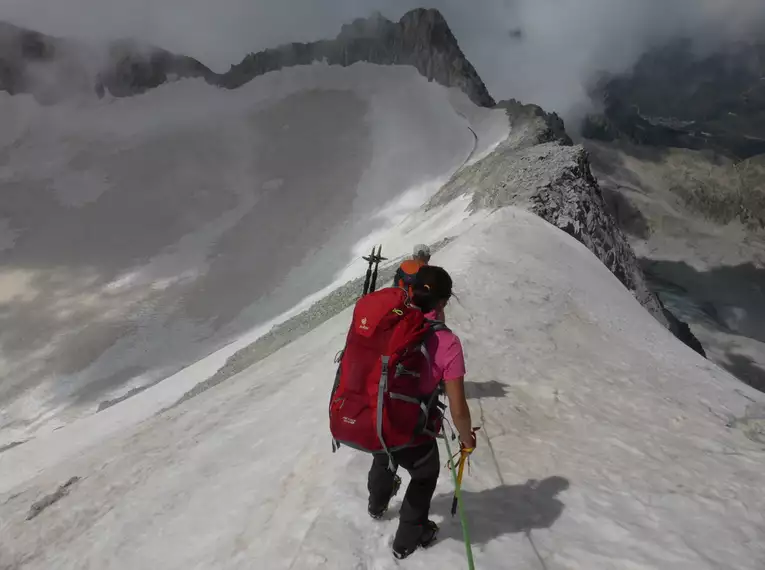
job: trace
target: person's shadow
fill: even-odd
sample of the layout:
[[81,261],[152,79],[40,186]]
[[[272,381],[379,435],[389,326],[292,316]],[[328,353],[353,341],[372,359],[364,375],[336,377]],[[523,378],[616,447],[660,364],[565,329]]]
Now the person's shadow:
[[501,398],[505,397],[509,390],[509,386],[492,379],[491,381],[465,381],[464,383],[466,395],[468,399]]
[[[560,516],[565,506],[556,496],[569,487],[569,480],[560,476],[552,476],[541,481],[531,480],[522,485],[505,485],[478,492],[462,491],[462,500],[469,528],[472,543],[477,545],[484,544],[504,534],[517,533],[551,527]],[[462,532],[459,520],[455,515],[455,524],[450,524],[453,494],[434,496],[431,513],[443,515],[445,520],[439,533],[439,538],[452,538],[462,541]]]

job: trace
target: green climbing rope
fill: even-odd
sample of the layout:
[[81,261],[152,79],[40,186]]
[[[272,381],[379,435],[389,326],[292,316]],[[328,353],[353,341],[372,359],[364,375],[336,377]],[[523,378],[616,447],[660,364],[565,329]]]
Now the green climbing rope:
[[469,570],[475,570],[471,544],[467,522],[464,512],[461,491],[461,486],[458,480],[456,468],[450,446],[448,441],[449,437],[445,432],[443,436],[449,459],[448,460],[455,488],[455,495],[457,499],[459,515],[463,532],[463,537],[465,545]]

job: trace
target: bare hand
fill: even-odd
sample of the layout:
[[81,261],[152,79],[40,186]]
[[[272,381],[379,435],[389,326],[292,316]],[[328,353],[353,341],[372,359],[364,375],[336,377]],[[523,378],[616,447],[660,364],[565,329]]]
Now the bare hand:
[[476,448],[477,444],[477,439],[474,430],[469,433],[464,435],[460,433],[460,440],[462,448],[464,448],[472,450]]

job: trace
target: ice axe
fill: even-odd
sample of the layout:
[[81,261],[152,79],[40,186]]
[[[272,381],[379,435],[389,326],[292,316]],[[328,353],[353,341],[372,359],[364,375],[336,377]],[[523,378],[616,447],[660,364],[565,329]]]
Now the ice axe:
[[[451,511],[451,515],[454,516],[457,514],[459,498],[458,495],[460,494],[465,465],[469,462],[469,456],[474,450],[474,448],[467,448],[461,445],[460,451],[458,453],[460,456],[457,466],[457,470],[455,488],[455,494],[452,502]],[[474,438],[476,433],[480,428],[480,427],[472,429],[472,431]],[[452,459],[452,464],[456,456],[456,454]]]

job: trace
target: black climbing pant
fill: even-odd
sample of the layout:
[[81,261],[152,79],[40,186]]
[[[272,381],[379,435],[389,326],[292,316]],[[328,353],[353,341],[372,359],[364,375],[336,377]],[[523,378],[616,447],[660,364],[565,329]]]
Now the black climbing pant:
[[[395,463],[409,472],[411,481],[406,491],[400,511],[399,525],[393,545],[395,550],[414,550],[418,544],[428,517],[440,470],[440,461],[437,443],[434,441],[420,446],[397,451],[392,454]],[[394,484],[394,474],[389,469],[389,457],[384,454],[375,455],[368,477],[368,488],[370,495],[370,510],[380,510],[386,506],[390,500]]]

